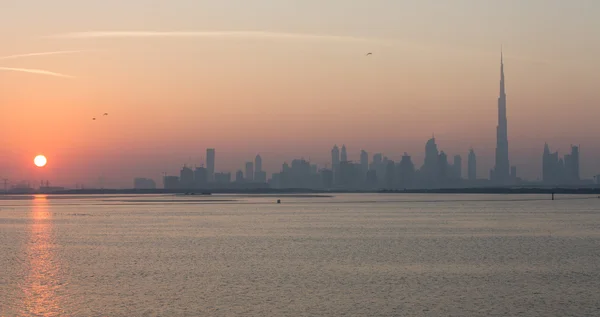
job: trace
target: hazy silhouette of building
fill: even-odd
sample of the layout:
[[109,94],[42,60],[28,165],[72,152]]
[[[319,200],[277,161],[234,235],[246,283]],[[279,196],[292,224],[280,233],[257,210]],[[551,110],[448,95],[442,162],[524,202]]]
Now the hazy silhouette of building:
[[221,185],[225,185],[231,183],[231,173],[226,173],[220,172],[222,173],[215,173],[214,176],[214,182],[217,184]]
[[447,185],[447,183],[449,172],[449,166],[447,156],[444,151],[441,151],[439,155],[438,162],[439,165],[438,170],[438,184],[442,185],[443,186]]
[[518,177],[517,176],[517,167],[515,166],[511,166],[511,170],[510,174],[511,178],[515,183]]
[[505,83],[504,70],[503,57],[501,52],[501,68],[500,91],[498,101],[498,115],[497,138],[495,166],[492,174],[493,178],[492,180],[497,184],[504,185],[510,184],[511,180],[510,181],[509,167],[510,169],[509,159],[507,123],[507,113],[506,102]]
[[366,174],[369,168],[369,158],[368,154],[365,150],[361,150],[360,159],[360,163],[362,172],[365,178],[366,178]]
[[361,184],[361,169],[359,164],[356,164],[350,161],[341,161],[340,164],[340,177],[338,185],[342,188],[347,189],[356,189],[360,188]]
[[318,165],[314,164],[311,164],[311,174],[317,174],[319,173],[318,169]]
[[334,183],[336,183],[338,178],[340,162],[340,151],[337,145],[334,145],[334,146],[331,151],[331,158],[332,156],[331,162],[332,166],[332,170],[334,174]]
[[198,188],[203,188],[207,187],[208,179],[208,172],[206,168],[202,167],[197,167],[194,171],[194,179],[195,187]]
[[[373,157],[371,164],[370,169],[371,170],[375,171],[374,175],[377,180],[377,187],[384,187],[385,183],[385,176],[386,166],[383,159],[383,154],[379,153],[375,153]],[[373,177],[373,175],[370,176]]]
[[238,170],[235,175],[235,181],[236,183],[240,183],[244,182],[244,173],[240,170]]
[[395,174],[396,174],[394,161],[388,160],[387,161],[386,165],[385,180],[385,188],[388,189],[392,189],[396,188],[396,179]]
[[439,159],[440,161],[439,153],[437,145],[435,141],[435,137],[433,137],[427,141],[425,147],[425,157],[423,165],[419,171],[419,175],[421,186],[425,188],[434,188],[439,186],[440,171],[440,166]]
[[194,184],[194,173],[192,169],[184,165],[180,172],[180,176],[179,180],[180,184],[180,187],[184,189],[190,189],[195,187]]
[[329,169],[323,169],[320,171],[322,184],[323,188],[328,189],[333,188],[334,185],[333,180],[333,171]]
[[579,146],[575,146],[571,145],[571,152],[569,155],[565,155],[565,171],[566,181],[571,184],[576,184],[580,182],[579,154]]
[[341,151],[341,162],[343,162],[348,161],[347,152],[345,145],[343,145]]
[[253,182],[254,180],[254,166],[253,162],[246,162],[245,167],[245,178],[246,182]]
[[473,149],[471,148],[469,152],[468,159],[468,177],[469,181],[473,181],[477,180],[477,170],[476,155]]
[[263,180],[263,174],[262,159],[260,155],[255,156],[254,169],[254,181],[263,183],[266,182],[266,172],[264,175],[265,180],[264,178]]
[[154,180],[146,178],[135,178],[134,181],[134,189],[154,189],[156,188],[156,184]]
[[546,142],[544,146],[544,150],[542,158],[542,179],[545,184],[550,185],[574,185],[580,183],[579,168],[579,146],[571,146],[571,153],[564,156],[564,160],[560,158],[558,152],[551,153],[549,146]]
[[214,175],[215,171],[216,156],[215,149],[211,148],[210,148],[206,150],[206,155],[207,173],[208,181],[210,182],[215,181]]
[[179,177],[177,176],[164,176],[163,179],[163,185],[164,189],[178,189],[180,188],[179,181]]
[[404,153],[400,162],[398,166],[398,178],[397,182],[400,189],[406,189],[414,187],[415,177],[415,168],[411,158],[407,153]]

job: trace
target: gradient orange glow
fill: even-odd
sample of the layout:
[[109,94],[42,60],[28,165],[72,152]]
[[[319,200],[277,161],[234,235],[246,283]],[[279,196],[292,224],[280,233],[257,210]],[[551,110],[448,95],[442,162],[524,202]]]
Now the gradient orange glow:
[[[347,144],[351,159],[357,159],[361,149],[385,154],[396,160],[406,151],[421,165],[425,142],[434,132],[440,147],[450,155],[461,154],[464,159],[471,145],[478,154],[479,174],[484,176],[493,164],[499,73],[499,46],[504,44],[507,82],[510,159],[522,175],[533,180],[539,175],[542,148],[545,141],[564,153],[570,143],[581,143],[583,177],[597,173],[600,154],[599,134],[600,98],[596,88],[600,80],[600,43],[588,39],[600,37],[599,4],[591,1],[550,3],[541,0],[497,2],[465,1],[450,4],[443,1],[305,1],[292,4],[268,0],[201,2],[183,0],[149,4],[138,0],[89,3],[71,0],[57,4],[38,0],[2,9],[8,18],[0,21],[0,29],[16,31],[0,33],[1,56],[65,50],[78,53],[41,55],[0,60],[1,67],[38,69],[74,76],[69,78],[12,71],[0,73],[1,124],[6,135],[0,146],[0,176],[32,180],[49,179],[60,186],[84,183],[94,186],[103,177],[105,186],[129,187],[135,175],[159,179],[162,172],[176,173],[184,163],[200,165],[206,147],[217,148],[217,170],[233,171],[261,152],[266,170],[276,171],[283,161],[302,156],[322,165],[327,164],[332,144]],[[134,35],[84,38],[52,37],[86,30],[107,31],[257,31],[357,37],[368,41],[315,40],[310,38],[262,38],[254,36],[160,37]],[[52,157],[52,166],[41,169],[30,167],[31,148]],[[562,16],[560,24],[553,17]]]

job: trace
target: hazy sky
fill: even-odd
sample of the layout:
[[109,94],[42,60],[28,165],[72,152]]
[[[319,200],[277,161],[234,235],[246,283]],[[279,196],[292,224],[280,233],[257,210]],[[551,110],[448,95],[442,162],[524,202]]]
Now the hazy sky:
[[[35,180],[46,178],[64,186],[80,182],[92,185],[101,174],[111,186],[131,186],[133,176],[160,177],[162,172],[177,173],[183,163],[200,164],[206,147],[217,147],[217,170],[236,170],[260,151],[266,168],[272,172],[285,160],[302,156],[324,166],[333,143],[348,145],[350,158],[356,160],[361,149],[383,153],[395,160],[408,151],[420,167],[426,141],[434,132],[440,148],[450,155],[461,154],[465,160],[470,145],[477,151],[481,177],[493,166],[499,73],[499,49],[504,46],[508,109],[510,159],[521,175],[534,180],[539,174],[544,141],[564,154],[570,143],[581,143],[583,177],[600,173],[600,61],[600,2],[593,0],[457,0],[453,1],[353,0],[188,0],[156,1],[5,0],[0,2],[0,56],[68,50],[81,52],[0,59],[0,120],[3,136],[0,142],[0,177]],[[32,159],[38,152],[48,155],[49,167],[43,170],[33,168]],[[99,38],[83,32],[110,32]]]

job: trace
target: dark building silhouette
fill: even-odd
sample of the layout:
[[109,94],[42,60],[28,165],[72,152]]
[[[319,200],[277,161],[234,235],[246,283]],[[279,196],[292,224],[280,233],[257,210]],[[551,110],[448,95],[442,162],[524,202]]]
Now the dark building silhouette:
[[422,187],[427,188],[434,188],[439,186],[440,172],[439,153],[437,145],[433,136],[432,138],[427,141],[425,148],[425,157],[424,162],[419,172],[420,182]]
[[235,175],[235,182],[237,183],[241,183],[245,181],[244,178],[244,173],[240,170],[238,170]]
[[542,158],[542,178],[544,183],[548,185],[574,185],[580,183],[579,170],[579,146],[571,146],[571,153],[564,156],[564,159],[561,159],[558,152],[551,153],[549,146],[546,142],[544,146],[544,150]]
[[206,168],[202,167],[197,167],[194,171],[194,179],[195,187],[198,188],[205,188],[207,187],[208,179],[208,172]]
[[447,183],[449,176],[449,166],[447,156],[444,151],[441,151],[439,155],[438,162],[438,184],[443,185],[440,187],[444,187],[448,182]]
[[323,188],[328,189],[333,188],[334,185],[333,180],[333,171],[329,169],[323,169],[320,171],[321,175],[321,179]]
[[166,189],[178,189],[180,188],[179,181],[179,177],[177,176],[164,176],[163,179],[163,187]]
[[395,189],[396,187],[396,178],[395,176],[396,172],[395,168],[395,164],[392,160],[387,160],[386,166],[385,179],[385,188],[388,189]]
[[477,180],[477,170],[476,155],[473,149],[471,148],[469,152],[468,159],[468,179],[469,181],[473,181]]
[[246,162],[245,167],[245,178],[246,182],[253,182],[254,180],[254,166],[253,162]]
[[231,173],[225,173],[221,172],[223,173],[215,173],[214,176],[214,182],[219,185],[225,185],[231,183]]
[[154,189],[156,188],[156,184],[154,180],[146,178],[135,178],[134,181],[134,188],[137,189]]
[[337,145],[334,145],[334,146],[331,151],[332,160],[331,161],[332,166],[332,170],[334,174],[334,183],[336,183],[339,172],[340,158],[340,151]]
[[194,173],[192,169],[184,165],[180,172],[180,177],[179,179],[180,187],[184,189],[190,189],[195,187],[194,184]]
[[369,158],[368,154],[365,150],[361,150],[360,159],[360,163],[362,172],[365,177],[366,177],[366,174],[369,168]]
[[398,166],[398,178],[397,182],[400,189],[406,189],[414,187],[415,177],[415,168],[411,158],[407,153],[404,153],[400,162]]
[[255,156],[254,169],[254,181],[262,183],[266,182],[266,173],[264,173],[264,178],[263,176],[262,159],[260,155]]
[[347,152],[345,145],[343,145],[341,151],[341,158],[340,156],[341,162],[348,161]]
[[215,150],[216,149],[210,148],[206,150],[206,155],[207,173],[208,181],[211,182],[215,180],[214,175],[215,171],[216,155]]
[[500,92],[498,100],[498,115],[497,138],[495,166],[492,174],[493,178],[492,180],[497,184],[502,185],[507,185],[511,183],[509,170],[510,166],[509,161],[507,122],[507,115],[504,70],[503,57],[501,52],[501,69]]

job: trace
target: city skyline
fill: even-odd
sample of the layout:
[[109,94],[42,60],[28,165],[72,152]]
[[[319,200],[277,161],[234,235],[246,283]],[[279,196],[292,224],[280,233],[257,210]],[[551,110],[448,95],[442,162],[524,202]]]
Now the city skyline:
[[[599,4],[593,1],[566,2],[530,1],[482,1],[464,0],[451,4],[440,1],[341,1],[288,3],[260,0],[251,3],[235,1],[172,1],[149,8],[141,1],[88,3],[69,0],[57,4],[36,0],[25,3],[16,2],[1,8],[7,17],[0,22],[0,68],[0,121],[5,137],[0,143],[0,177],[37,183],[42,179],[68,186],[78,183],[95,185],[100,177],[106,187],[131,187],[131,178],[144,175],[158,180],[164,172],[175,175],[182,166],[206,164],[205,148],[212,147],[219,152],[217,168],[234,173],[259,152],[263,155],[265,172],[277,172],[281,162],[304,157],[323,166],[329,159],[332,144],[346,145],[348,158],[359,161],[361,150],[383,153],[398,162],[406,151],[416,163],[423,161],[422,145],[434,132],[439,145],[451,157],[460,153],[465,163],[470,147],[477,151],[477,175],[485,178],[495,166],[498,116],[498,51],[502,43],[510,86],[507,116],[511,163],[521,176],[531,179],[542,178],[540,151],[546,141],[562,153],[568,153],[570,144],[581,144],[581,178],[597,175],[600,149],[597,138],[600,97],[598,93],[600,43],[588,39],[600,37]],[[48,158],[48,166],[38,170],[30,162],[40,152]],[[92,123],[90,119],[106,112],[111,116]],[[52,76],[47,72],[72,76],[68,78]],[[29,74],[15,69],[33,70]]]

